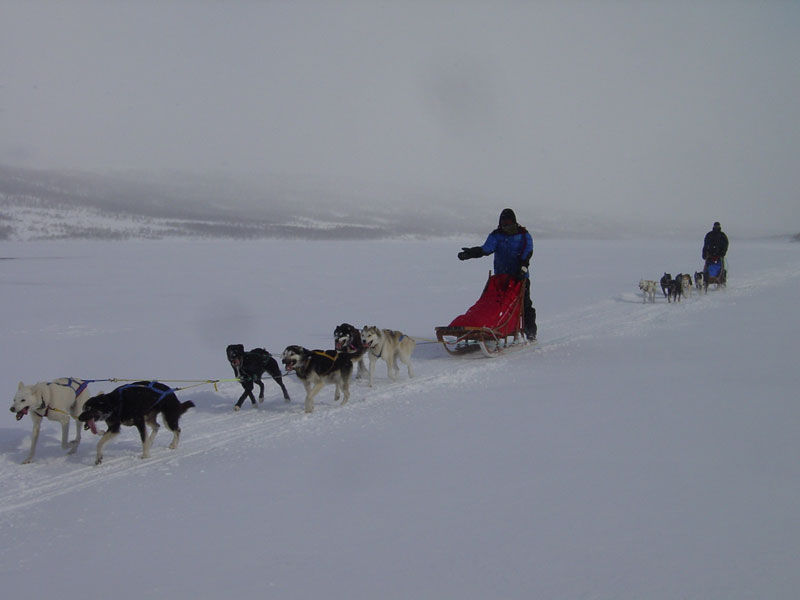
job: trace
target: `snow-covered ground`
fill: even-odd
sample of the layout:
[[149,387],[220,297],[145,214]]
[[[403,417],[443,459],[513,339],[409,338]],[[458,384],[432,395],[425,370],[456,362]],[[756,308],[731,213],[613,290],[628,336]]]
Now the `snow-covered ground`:
[[[0,569],[4,598],[80,597],[92,593],[115,598],[471,598],[794,599],[800,586],[800,460],[797,358],[800,354],[800,323],[795,312],[800,290],[800,245],[781,242],[739,242],[732,235],[729,288],[674,304],[642,304],[638,280],[700,269],[700,241],[539,241],[533,261],[534,299],[539,315],[539,348],[498,359],[456,359],[428,340],[477,298],[492,261],[457,261],[458,244],[439,242],[130,242],[0,243],[3,357],[0,374],[9,407],[18,383],[57,378],[200,380],[232,377],[223,351],[230,342],[280,352],[287,344],[331,348],[333,327],[344,321],[395,328],[418,337],[414,380],[391,384],[381,364],[374,389],[356,381],[349,405],[334,406],[330,387],[319,395],[315,414],[302,413],[302,385],[289,376],[290,405],[270,381],[264,406],[232,412],[239,384],[202,385],[178,393],[198,405],[183,417],[181,445],[171,452],[165,428],[156,439],[151,459],[142,461],[137,433],[129,428],[106,448],[103,466],[93,466],[96,438],[87,433],[76,455],[63,454],[56,423],[45,422],[34,464],[21,465],[30,445],[30,418],[17,422],[9,411],[0,429]],[[110,389],[112,383],[94,383],[91,390]]]

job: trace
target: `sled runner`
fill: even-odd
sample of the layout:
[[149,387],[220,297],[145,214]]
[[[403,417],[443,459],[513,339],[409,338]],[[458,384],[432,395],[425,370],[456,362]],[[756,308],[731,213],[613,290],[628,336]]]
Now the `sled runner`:
[[482,294],[478,301],[463,314],[455,318],[449,325],[436,328],[437,339],[451,355],[463,355],[480,350],[485,356],[494,356],[509,348],[527,346],[527,339],[524,333],[523,313],[524,281],[506,274],[492,275],[490,274]]
[[725,266],[725,262],[724,257],[712,256],[707,259],[704,268],[704,292],[707,292],[709,284],[717,284],[717,288],[726,286],[726,280],[727,270]]

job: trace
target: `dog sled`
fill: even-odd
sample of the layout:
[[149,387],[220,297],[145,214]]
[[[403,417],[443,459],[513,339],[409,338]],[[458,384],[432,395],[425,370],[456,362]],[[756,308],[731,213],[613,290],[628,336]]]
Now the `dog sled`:
[[716,284],[717,288],[721,287],[726,287],[727,271],[724,257],[716,256],[711,256],[706,260],[704,268],[704,292],[707,293],[710,284]]
[[507,350],[520,348],[529,344],[524,332],[524,317],[523,302],[526,282],[506,274],[490,275],[478,301],[463,314],[458,316],[447,326],[436,327],[437,339],[449,354],[460,356],[478,351],[489,357],[496,356]]

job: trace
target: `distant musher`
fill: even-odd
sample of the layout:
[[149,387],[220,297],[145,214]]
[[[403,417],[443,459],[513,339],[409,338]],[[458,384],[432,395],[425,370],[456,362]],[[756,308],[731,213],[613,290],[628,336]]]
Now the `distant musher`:
[[704,275],[707,282],[709,275],[709,266],[718,264],[721,271],[721,283],[725,284],[727,268],[725,264],[725,258],[729,244],[728,236],[721,230],[721,224],[718,222],[714,222],[712,229],[706,234],[702,251],[702,257],[705,262],[704,267]]

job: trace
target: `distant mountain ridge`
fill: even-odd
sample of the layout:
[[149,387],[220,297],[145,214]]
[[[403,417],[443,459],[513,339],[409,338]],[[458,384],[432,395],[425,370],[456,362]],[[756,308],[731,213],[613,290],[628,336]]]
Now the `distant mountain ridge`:
[[[449,192],[346,182],[278,180],[265,189],[223,177],[197,177],[179,173],[104,175],[79,172],[37,170],[0,165],[0,240],[107,239],[219,238],[236,239],[291,238],[306,239],[368,239],[464,237],[482,237],[491,229],[497,217],[496,202]],[[545,210],[533,227],[521,219],[536,236],[615,236],[630,231],[631,227],[586,216]]]

